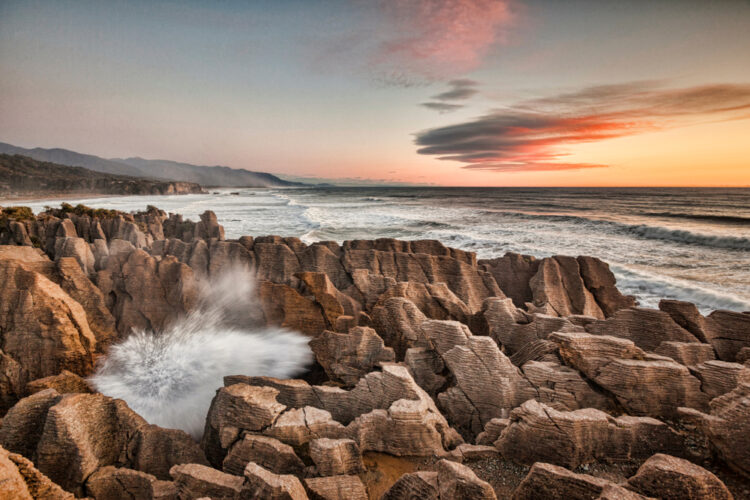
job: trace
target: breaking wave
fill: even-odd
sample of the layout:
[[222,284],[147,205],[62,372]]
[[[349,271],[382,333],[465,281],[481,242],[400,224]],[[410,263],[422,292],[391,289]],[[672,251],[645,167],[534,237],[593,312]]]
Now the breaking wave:
[[204,285],[199,306],[161,332],[136,331],[120,343],[111,346],[107,356],[90,379],[96,389],[105,395],[125,400],[132,409],[151,423],[164,427],[182,429],[198,440],[202,434],[208,409],[216,390],[223,385],[223,376],[234,374],[288,378],[300,374],[311,361],[308,339],[301,334],[281,329],[260,326],[257,307],[254,303],[253,279],[246,270],[232,270]]

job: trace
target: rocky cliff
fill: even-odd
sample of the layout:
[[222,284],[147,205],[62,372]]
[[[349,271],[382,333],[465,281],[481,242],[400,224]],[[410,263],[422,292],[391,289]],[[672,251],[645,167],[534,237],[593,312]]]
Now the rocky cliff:
[[63,193],[67,195],[84,194],[156,195],[196,193],[202,192],[201,186],[196,183],[176,181],[167,181],[108,174],[97,172],[80,167],[74,167],[34,160],[28,156],[0,154],[0,196],[43,196],[51,194]]
[[[620,294],[607,264],[595,258],[558,256],[542,259],[513,254],[489,260],[431,241],[373,240],[305,244],[296,238],[272,236],[227,240],[214,214],[206,211],[196,223],[154,208],[134,214],[65,207],[34,215],[17,207],[0,212],[0,378],[0,480],[12,498],[203,498],[436,498],[741,498],[747,494],[750,463],[750,314],[718,310],[705,317],[690,303],[664,300],[656,310],[638,307],[633,298]],[[111,345],[137,329],[160,330],[195,308],[200,284],[232,266],[251,270],[256,280],[260,323],[287,327],[307,334],[316,361],[304,377],[293,381],[228,372],[209,409],[200,444],[181,431],[151,426],[123,402],[96,393],[85,380]]]

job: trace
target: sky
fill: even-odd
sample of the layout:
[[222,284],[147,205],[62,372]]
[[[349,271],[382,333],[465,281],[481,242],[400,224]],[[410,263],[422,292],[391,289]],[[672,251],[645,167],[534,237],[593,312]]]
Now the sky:
[[463,0],[86,1],[0,0],[0,141],[24,147],[59,147],[110,158],[137,156],[271,172],[301,178],[465,186],[750,186],[750,1]]

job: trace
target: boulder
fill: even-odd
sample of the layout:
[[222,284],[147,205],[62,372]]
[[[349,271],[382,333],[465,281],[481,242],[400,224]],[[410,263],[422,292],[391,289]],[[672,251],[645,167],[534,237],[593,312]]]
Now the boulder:
[[358,302],[347,295],[338,290],[325,273],[305,271],[294,275],[303,282],[308,290],[312,293],[316,301],[323,310],[323,314],[328,325],[332,326],[336,324],[337,318],[342,315],[355,316],[361,308]]
[[655,351],[663,341],[688,342],[700,343],[697,337],[677,324],[668,314],[660,310],[637,307],[632,307],[627,309],[622,309],[606,320],[593,322],[586,326],[587,332],[599,335],[608,335],[631,340],[639,347],[646,351]]
[[355,475],[339,475],[336,476],[309,478],[304,479],[304,484],[311,500],[368,500],[367,490],[359,477]]
[[178,500],[178,494],[177,487],[173,482],[160,480],[150,474],[130,469],[107,466],[99,469],[86,479],[86,494],[98,500],[130,500],[134,499],[155,500]]
[[314,337],[323,332],[328,326],[319,305],[312,300],[303,296],[296,289],[284,284],[278,284],[267,281],[261,281],[259,287],[259,296],[267,324],[272,324],[292,329]]
[[246,466],[244,473],[245,479],[245,484],[243,488],[243,498],[260,498],[272,500],[302,500],[308,498],[304,488],[298,478],[292,475],[281,475],[275,474],[252,462]]
[[708,438],[712,447],[729,466],[741,474],[750,477],[750,383],[742,382],[733,390],[710,401],[710,415],[688,408],[680,408],[680,416],[689,418],[697,423],[702,431]]
[[593,295],[598,305],[606,317],[614,315],[618,310],[635,306],[636,302],[634,296],[625,296],[616,288],[616,279],[610,269],[608,264],[597,258],[588,256],[578,256],[577,259],[579,266],[581,276],[585,286]]
[[[225,384],[242,382],[252,385],[272,387],[279,391],[277,399],[280,403],[297,409],[296,414],[290,410],[284,413],[265,433],[293,446],[297,445],[287,441],[288,436],[302,437],[309,441],[310,430],[305,428],[305,419],[311,415],[310,407],[319,408],[316,419],[325,428],[339,435],[314,436],[335,438],[350,437],[356,440],[363,452],[368,450],[381,451],[397,455],[426,455],[443,452],[445,446],[451,448],[462,441],[439,411],[427,393],[417,385],[405,365],[383,363],[379,372],[368,373],[350,390],[324,386],[312,386],[301,380],[281,380],[264,377],[252,377],[234,376],[225,378]],[[306,414],[304,419],[299,409],[304,409]],[[348,427],[340,430],[341,423]]]
[[492,487],[486,482],[479,479],[471,469],[458,463],[447,460],[441,460],[437,465],[439,499],[464,500],[496,499],[495,493]]
[[466,435],[475,435],[482,431],[489,420],[496,417],[506,417],[509,411],[523,402],[537,395],[530,383],[500,350],[495,342],[489,337],[473,336],[466,326],[458,322],[448,321],[428,320],[422,324],[421,328],[434,345],[435,349],[455,379],[455,385],[438,395],[438,401],[447,414],[449,421]]
[[373,370],[378,363],[396,361],[393,349],[385,347],[383,341],[372,328],[364,327],[354,327],[344,334],[327,331],[310,341],[310,346],[318,362],[324,369],[329,377],[333,380],[350,386],[355,384],[363,376]]
[[535,399],[561,410],[574,410],[584,408],[595,408],[607,411],[614,411],[615,406],[608,396],[592,387],[581,375],[578,371],[556,362],[544,362],[530,361],[522,366],[523,374],[537,392]]
[[79,376],[67,370],[63,370],[60,374],[38,379],[28,383],[26,386],[26,393],[33,394],[48,389],[55,389],[59,394],[70,393],[89,393],[93,392],[91,387],[87,381]]
[[409,500],[413,499],[428,500],[437,500],[441,497],[439,495],[438,472],[433,472],[419,471],[421,472],[407,473],[402,475],[384,494],[380,500]]
[[532,291],[529,283],[532,277],[537,273],[540,261],[531,256],[508,252],[501,257],[478,261],[480,267],[491,274],[504,294],[511,299],[516,307],[524,307],[526,303],[532,302],[533,298]]
[[339,422],[333,419],[328,411],[310,406],[292,409],[281,414],[274,424],[265,430],[264,434],[297,448],[301,448],[314,439],[325,438],[337,439],[349,437],[351,432]]
[[82,238],[74,237],[69,237],[65,238],[57,238],[55,245],[55,260],[65,257],[69,257],[74,258],[85,274],[90,276],[95,273],[95,257],[88,242]]
[[533,465],[527,475],[513,493],[512,500],[535,500],[545,498],[556,498],[570,500],[592,500],[606,498],[610,499],[629,500],[643,499],[644,497],[629,491],[605,479],[585,474],[576,474],[562,467],[546,463],[538,462]]
[[35,499],[54,500],[73,500],[74,496],[70,493],[66,492],[35,468],[31,462],[22,456],[8,451],[0,446],[0,492],[4,499],[15,500],[31,500]]
[[18,362],[31,380],[56,374],[65,369],[81,375],[86,375],[92,370],[97,343],[95,335],[91,330],[84,309],[55,283],[16,260],[0,260],[0,345],[4,353]]
[[10,451],[24,456],[33,459],[36,451],[36,447],[43,431],[49,409],[60,401],[61,397],[54,389],[47,389],[22,399],[11,408],[3,419],[0,428],[0,445]]
[[445,368],[442,358],[437,352],[430,348],[416,347],[407,349],[404,359],[404,363],[409,369],[416,383],[429,394],[433,397],[441,390],[445,387],[448,378],[442,374]]
[[229,474],[242,475],[246,465],[250,462],[254,462],[271,471],[278,474],[293,474],[297,475],[303,472],[305,465],[295,453],[292,447],[270,437],[252,434],[245,434],[243,438],[232,445],[223,463],[223,470]]
[[323,438],[312,440],[309,447],[309,455],[316,467],[319,476],[328,476],[349,475],[356,474],[364,470],[361,454],[356,442],[351,439],[336,439]]
[[742,382],[750,383],[750,368],[738,363],[734,363],[716,360],[708,360],[694,367],[691,371],[701,380],[702,386],[702,391],[712,399],[727,393],[736,388]]
[[602,335],[594,335],[578,332],[556,332],[548,337],[560,346],[560,354],[565,363],[577,369],[597,385],[613,394],[619,403],[630,413],[634,415],[676,417],[677,408],[684,406],[705,410],[709,398],[701,389],[701,382],[692,375],[686,366],[680,364],[669,358],[645,353],[630,340]]
[[715,349],[719,359],[726,361],[732,362],[736,361],[737,354],[744,348],[750,347],[750,314],[736,312],[732,311],[716,310],[709,314],[706,318],[706,336]]
[[384,341],[386,345],[394,349],[397,359],[403,359],[407,349],[414,347],[423,347],[428,346],[428,341],[419,327],[427,318],[414,303],[403,297],[395,297],[387,299],[372,309],[373,326]]
[[510,299],[494,298],[488,298],[484,304],[482,314],[487,326],[487,334],[501,346],[507,355],[514,355],[534,343],[547,338],[550,333],[560,331],[581,330],[567,319],[543,314],[531,314],[516,308]]
[[628,480],[628,484],[636,491],[646,496],[669,500],[697,500],[701,499],[722,500],[732,500],[733,496],[722,482],[713,474],[705,469],[686,460],[662,454],[656,454],[644,462],[635,475]]
[[485,426],[484,431],[479,434],[476,439],[476,444],[481,445],[491,445],[495,443],[505,428],[510,424],[510,420],[507,418],[492,418]]
[[[535,310],[563,317],[578,314],[601,318],[605,317],[594,296],[586,287],[581,274],[581,268],[578,260],[573,257],[563,256],[554,256],[540,261],[537,273],[533,276],[529,282],[533,297],[533,305]],[[592,282],[596,277],[592,275]]]
[[24,394],[27,383],[28,376],[26,371],[17,361],[0,350],[0,415],[4,415],[6,411],[14,405]]
[[134,330],[142,330],[161,331],[167,326],[194,308],[198,300],[198,283],[194,273],[189,266],[180,262],[174,256],[168,256],[158,260],[140,249],[115,253],[111,245],[106,268],[97,273],[97,284],[103,293],[110,298],[110,307],[117,321],[117,330],[122,337]]
[[210,462],[216,467],[220,467],[229,448],[240,438],[242,431],[248,431],[259,432],[271,425],[287,407],[278,402],[276,398],[278,391],[270,387],[262,387],[243,384],[233,384],[218,391],[212,402],[208,412],[205,429],[201,444]]
[[234,476],[201,464],[187,463],[179,465],[175,465],[171,468],[170,472],[178,491],[179,498],[189,500],[207,497],[218,500],[230,500],[239,499],[245,482],[242,476]]
[[614,418],[601,411],[591,408],[567,412],[559,411],[531,399],[511,412],[509,425],[504,429],[495,444],[506,459],[529,465],[540,461],[573,468],[596,461],[619,462],[645,458],[656,452],[679,453],[684,443],[677,433],[665,424],[652,418],[624,416]]
[[715,354],[714,349],[710,344],[690,342],[685,342],[663,341],[654,351],[654,353],[672,358],[679,363],[688,366],[692,366],[715,359]]
[[0,431],[0,440],[4,446],[33,460],[39,469],[67,491],[82,493],[84,480],[98,468],[109,465],[123,466],[149,473],[161,479],[166,479],[170,467],[176,463],[205,462],[205,457],[195,442],[185,432],[149,425],[123,402],[98,394],[68,394],[61,397],[51,388],[23,399],[10,411]]

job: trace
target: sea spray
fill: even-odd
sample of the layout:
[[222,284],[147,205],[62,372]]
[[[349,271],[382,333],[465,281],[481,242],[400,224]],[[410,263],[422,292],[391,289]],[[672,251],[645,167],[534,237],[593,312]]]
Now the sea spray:
[[105,359],[101,362],[91,380],[96,389],[106,395],[125,400],[131,408],[151,423],[164,427],[182,429],[198,439],[202,434],[208,409],[216,390],[223,385],[223,376],[235,374],[289,378],[301,373],[311,360],[308,339],[300,334],[282,329],[260,326],[251,275],[245,270],[233,269],[205,283],[202,288],[199,304],[195,309],[160,332],[135,331],[120,343],[111,346]]

